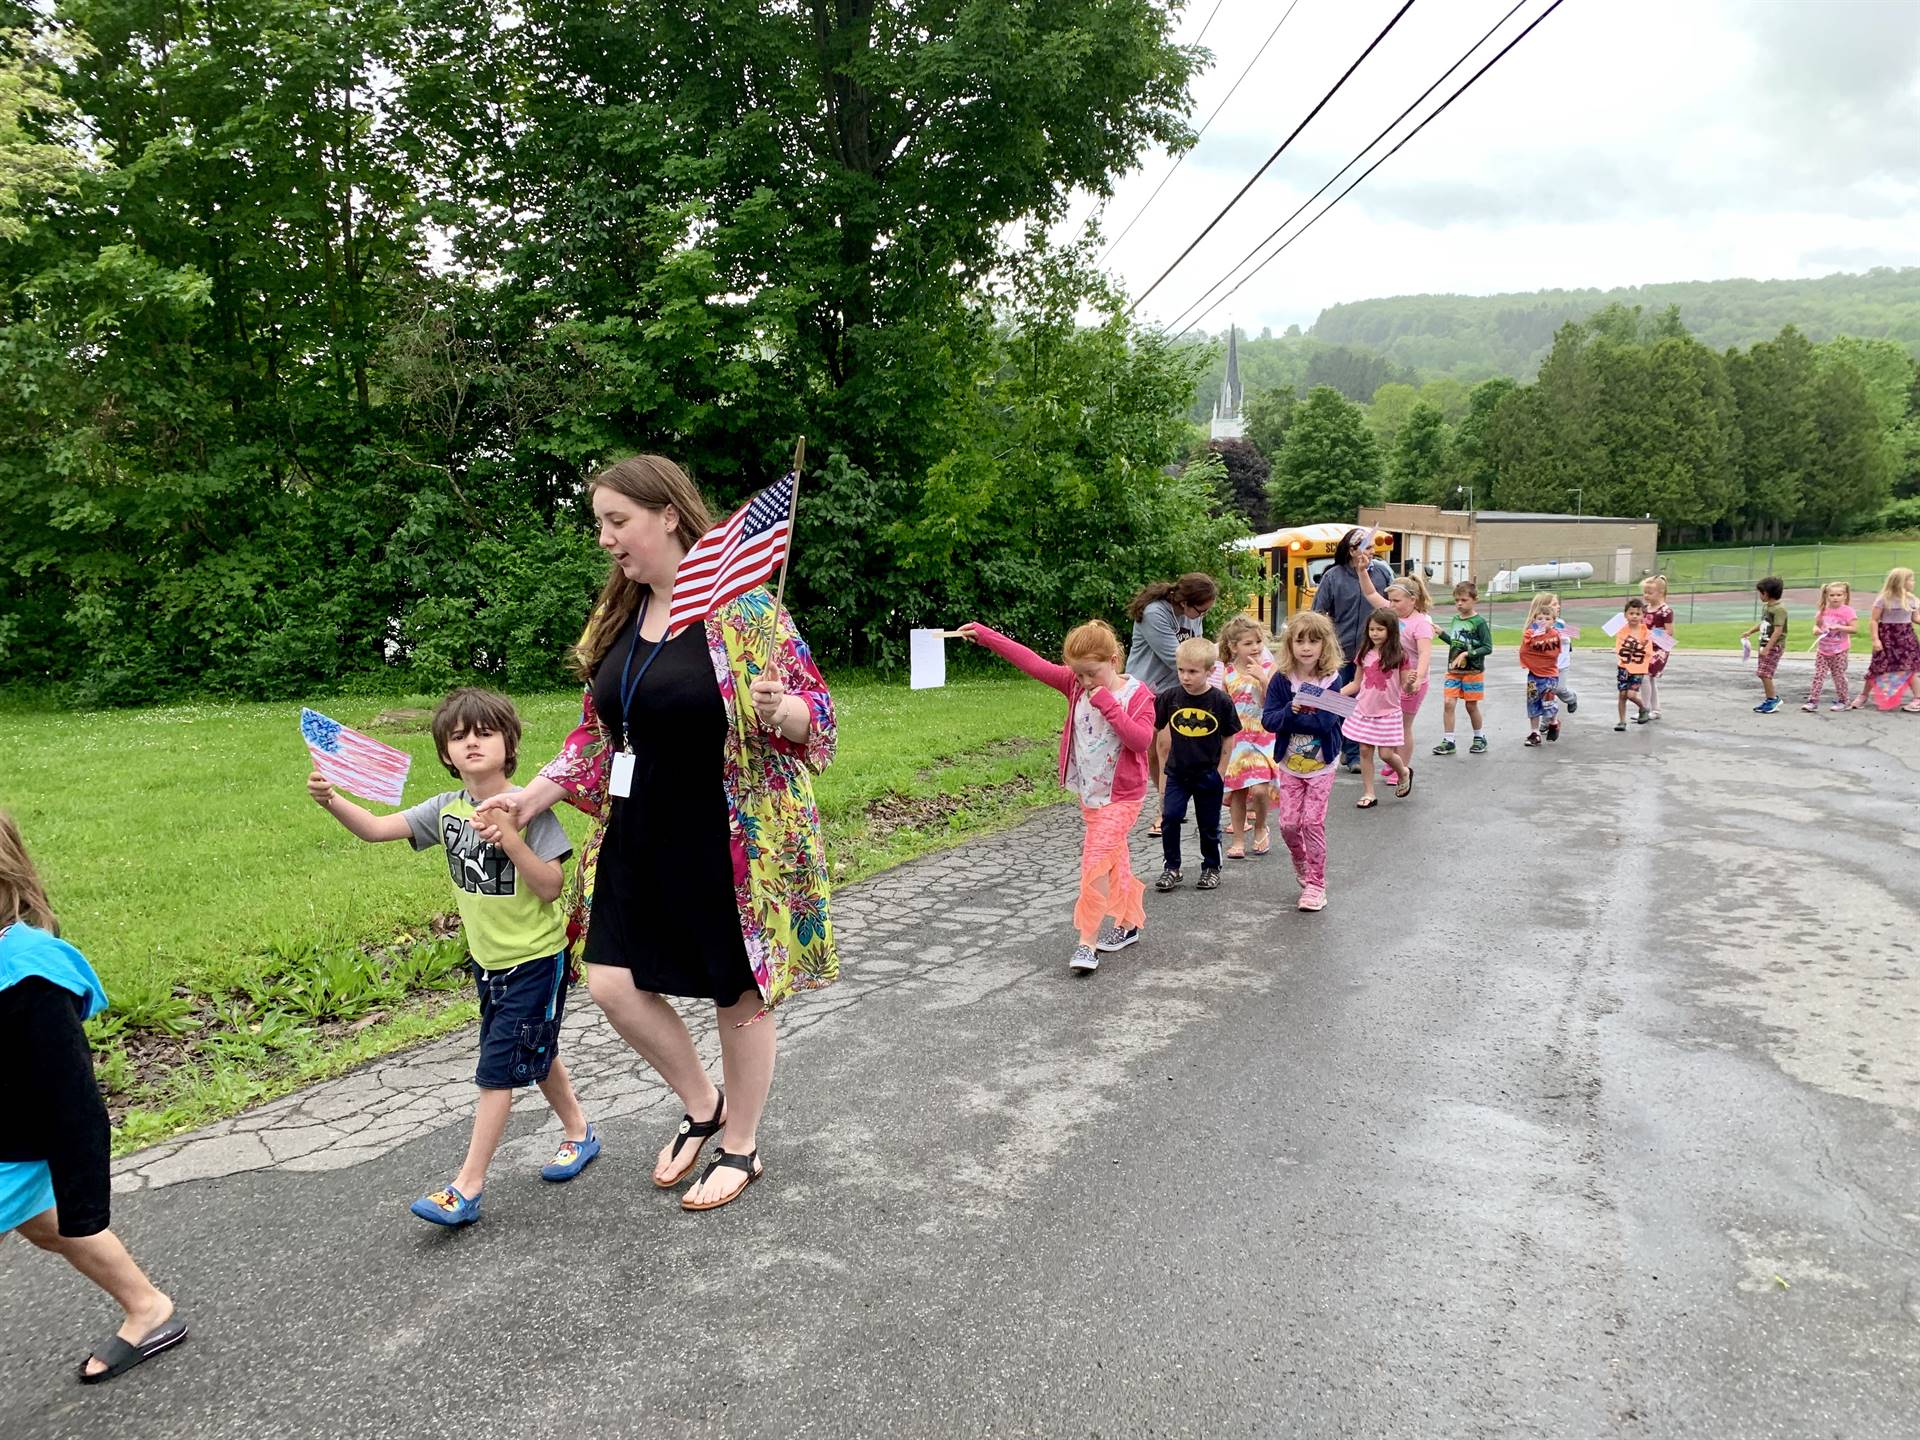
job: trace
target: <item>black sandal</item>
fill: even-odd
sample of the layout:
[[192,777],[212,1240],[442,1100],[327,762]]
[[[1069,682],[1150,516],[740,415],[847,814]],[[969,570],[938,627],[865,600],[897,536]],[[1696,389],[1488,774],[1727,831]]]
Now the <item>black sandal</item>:
[[716,1087],[718,1099],[713,1117],[706,1122],[695,1122],[690,1114],[684,1114],[668,1158],[670,1164],[677,1159],[683,1146],[690,1140],[695,1141],[694,1149],[686,1166],[674,1172],[671,1178],[662,1181],[657,1175],[652,1179],[657,1188],[668,1189],[675,1187],[692,1171],[707,1140],[723,1128],[725,1109],[724,1087]]
[[[82,1384],[99,1384],[120,1375],[187,1338],[188,1331],[185,1321],[170,1319],[145,1335],[137,1344],[130,1343],[116,1334],[95,1347],[79,1367],[78,1376]],[[86,1365],[93,1360],[100,1360],[106,1368],[98,1372],[89,1372]]]
[[1410,766],[1406,766],[1395,791],[1396,798],[1405,798],[1412,792],[1414,779],[1414,769]]
[[739,1198],[764,1172],[764,1165],[757,1159],[757,1149],[744,1155],[727,1152],[723,1148],[709,1164],[701,1179],[701,1185],[723,1166],[741,1171],[747,1175],[747,1181],[723,1199],[694,1204],[689,1197],[683,1197],[681,1204],[684,1210],[695,1212],[720,1208]]

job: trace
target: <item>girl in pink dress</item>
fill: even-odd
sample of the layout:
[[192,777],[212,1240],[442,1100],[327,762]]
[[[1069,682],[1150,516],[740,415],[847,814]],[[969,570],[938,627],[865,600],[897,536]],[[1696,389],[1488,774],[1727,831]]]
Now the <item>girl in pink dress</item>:
[[1403,697],[1414,688],[1411,662],[1401,642],[1398,620],[1389,610],[1378,610],[1366,621],[1354,679],[1341,692],[1358,698],[1355,709],[1342,726],[1344,737],[1360,746],[1363,793],[1355,808],[1370,809],[1378,803],[1374,790],[1374,751],[1392,765],[1398,777],[1395,796],[1403,798],[1412,792],[1413,771],[1404,741]]
[[[1404,692],[1400,701],[1403,720],[1402,748],[1410,755],[1412,751],[1413,721],[1430,688],[1429,674],[1436,630],[1431,614],[1431,596],[1423,580],[1416,574],[1410,574],[1393,581],[1386,593],[1389,606],[1399,619],[1402,645],[1413,672],[1411,688]],[[1397,786],[1399,776],[1391,768],[1383,768],[1380,779]]]

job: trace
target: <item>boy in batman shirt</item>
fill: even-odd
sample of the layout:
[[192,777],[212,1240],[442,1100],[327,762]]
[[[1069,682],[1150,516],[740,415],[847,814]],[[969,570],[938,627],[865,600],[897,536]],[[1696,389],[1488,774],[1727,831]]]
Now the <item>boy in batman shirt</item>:
[[1216,656],[1214,645],[1202,638],[1188,638],[1176,649],[1177,684],[1158,694],[1156,704],[1156,743],[1163,761],[1162,809],[1164,870],[1155,888],[1164,893],[1182,884],[1180,834],[1190,797],[1193,802],[1201,840],[1202,872],[1196,888],[1211,891],[1219,886],[1221,863],[1219,833],[1225,774],[1233,738],[1242,729],[1236,708],[1224,691],[1208,683]]

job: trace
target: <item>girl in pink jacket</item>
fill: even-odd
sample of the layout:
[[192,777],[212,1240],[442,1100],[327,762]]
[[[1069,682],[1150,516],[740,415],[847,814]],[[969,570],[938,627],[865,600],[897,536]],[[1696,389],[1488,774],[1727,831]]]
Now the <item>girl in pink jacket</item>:
[[962,626],[960,632],[1069,698],[1069,712],[1060,747],[1060,782],[1078,796],[1085,825],[1079,894],[1073,917],[1080,937],[1069,964],[1074,971],[1087,974],[1099,968],[1100,955],[1122,949],[1136,941],[1144,919],[1144,885],[1132,872],[1129,836],[1147,790],[1147,756],[1154,738],[1155,694],[1148,685],[1119,671],[1125,657],[1112,627],[1093,620],[1069,631],[1064,644],[1064,664],[1055,664],[981,623]]

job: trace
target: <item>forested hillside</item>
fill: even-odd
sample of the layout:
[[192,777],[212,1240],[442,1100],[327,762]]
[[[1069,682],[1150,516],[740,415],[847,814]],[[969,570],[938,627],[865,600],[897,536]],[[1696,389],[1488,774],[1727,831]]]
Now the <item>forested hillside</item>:
[[1532,379],[1562,326],[1616,303],[1654,314],[1676,305],[1687,330],[1709,348],[1722,351],[1767,340],[1790,324],[1816,344],[1841,334],[1894,340],[1920,355],[1920,267],[1875,269],[1865,274],[1836,274],[1816,279],[1691,281],[1612,289],[1556,290],[1486,296],[1420,295],[1364,300],[1327,307],[1308,333],[1311,341],[1368,349],[1401,367],[1473,381],[1497,374]]

